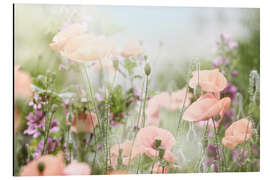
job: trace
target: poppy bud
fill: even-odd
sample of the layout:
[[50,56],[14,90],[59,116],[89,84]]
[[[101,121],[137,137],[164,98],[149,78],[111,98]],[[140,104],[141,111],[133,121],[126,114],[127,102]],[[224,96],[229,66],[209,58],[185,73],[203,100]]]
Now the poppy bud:
[[149,64],[150,63],[146,63],[144,69],[146,75],[149,76],[151,72],[151,68]]

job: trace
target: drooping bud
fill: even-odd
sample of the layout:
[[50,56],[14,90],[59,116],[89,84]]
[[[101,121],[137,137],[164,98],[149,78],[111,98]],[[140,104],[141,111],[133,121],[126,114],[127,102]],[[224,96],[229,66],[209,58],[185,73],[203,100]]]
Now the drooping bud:
[[151,73],[151,68],[149,64],[150,63],[146,63],[144,69],[146,75],[149,76]]

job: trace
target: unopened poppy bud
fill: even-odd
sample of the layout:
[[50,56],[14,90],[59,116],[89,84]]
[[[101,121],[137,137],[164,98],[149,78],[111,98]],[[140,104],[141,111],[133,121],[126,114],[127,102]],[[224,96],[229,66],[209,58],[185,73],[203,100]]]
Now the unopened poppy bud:
[[151,72],[151,68],[149,64],[150,63],[146,63],[144,69],[146,75],[149,76]]
[[38,163],[38,169],[41,174],[43,172],[45,168],[45,164],[43,162],[39,162],[41,163]]
[[161,144],[161,139],[155,139],[155,148],[159,148]]
[[165,149],[163,147],[159,147],[159,158],[162,159],[165,153]]
[[57,112],[56,111],[58,107],[58,105],[54,104],[53,104],[51,108],[52,113],[53,112]]

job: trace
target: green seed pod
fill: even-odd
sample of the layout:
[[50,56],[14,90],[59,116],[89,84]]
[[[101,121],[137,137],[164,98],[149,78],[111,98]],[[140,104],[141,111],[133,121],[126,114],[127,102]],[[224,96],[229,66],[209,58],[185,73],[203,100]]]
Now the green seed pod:
[[156,149],[160,147],[161,143],[161,139],[155,139],[155,147]]
[[38,169],[41,174],[43,172],[45,168],[45,164],[43,162],[39,162],[41,163],[38,163]]
[[163,147],[159,147],[159,158],[162,159],[165,153],[165,149]]

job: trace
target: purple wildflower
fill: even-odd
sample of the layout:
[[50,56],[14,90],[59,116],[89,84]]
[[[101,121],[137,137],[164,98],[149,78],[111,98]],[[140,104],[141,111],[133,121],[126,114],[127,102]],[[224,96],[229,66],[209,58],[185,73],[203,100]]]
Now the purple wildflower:
[[248,156],[248,150],[245,150],[243,154],[243,150],[242,150],[237,149],[233,151],[233,155],[232,158],[235,163],[236,161],[237,166],[238,166],[240,167],[244,162],[247,158]]
[[35,138],[39,137],[40,135],[40,129],[46,128],[45,127],[45,117],[44,113],[40,110],[34,110],[34,112],[30,112],[26,117],[26,118],[28,121],[27,123],[28,127],[24,132],[24,134],[27,134],[33,136]]
[[[54,152],[59,145],[59,141],[57,139],[50,137],[48,137],[47,142],[47,148],[45,153],[47,154],[50,153]],[[40,157],[43,150],[44,144],[44,139],[42,139],[38,144],[36,148],[35,147],[35,152],[33,154],[34,158],[36,159]]]

